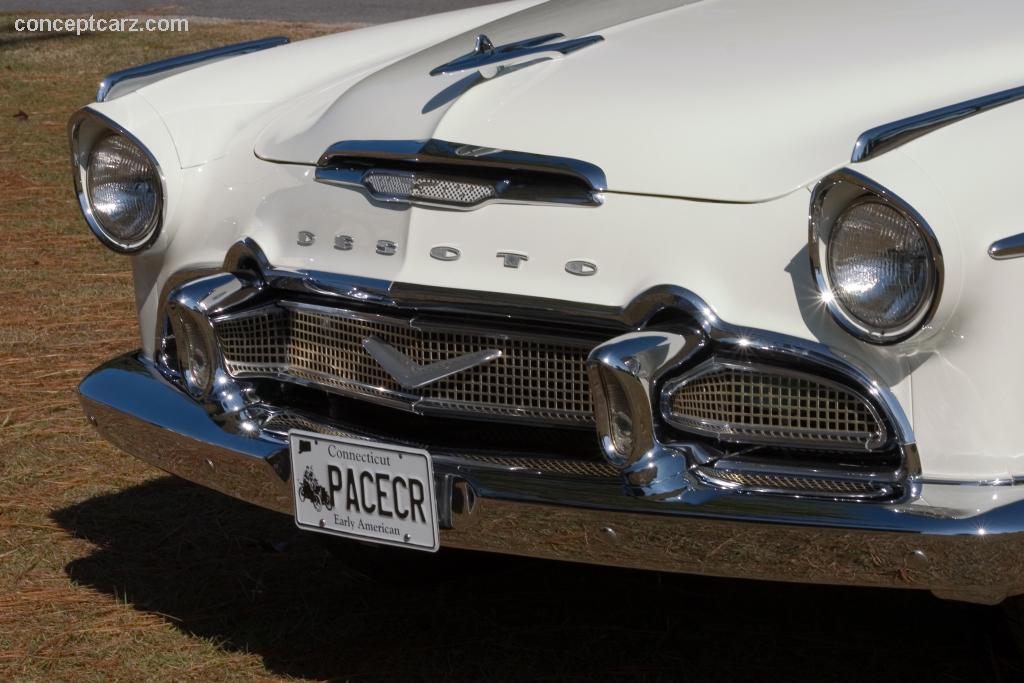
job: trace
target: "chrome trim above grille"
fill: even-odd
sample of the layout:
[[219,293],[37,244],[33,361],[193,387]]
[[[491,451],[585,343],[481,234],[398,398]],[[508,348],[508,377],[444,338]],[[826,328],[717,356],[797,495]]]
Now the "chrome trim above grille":
[[98,87],[95,101],[103,102],[129,93],[139,88],[177,73],[195,68],[203,64],[242,54],[254,52],[289,43],[289,38],[282,36],[274,36],[191,53],[136,66],[111,73],[104,77]]
[[936,130],[986,111],[1024,99],[1024,85],[955,104],[878,126],[862,133],[857,139],[851,158],[851,163],[858,163],[877,157]]

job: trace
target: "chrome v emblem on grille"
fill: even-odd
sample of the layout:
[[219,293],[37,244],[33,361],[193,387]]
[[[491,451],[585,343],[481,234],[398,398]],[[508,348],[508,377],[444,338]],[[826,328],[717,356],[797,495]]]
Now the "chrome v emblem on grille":
[[415,389],[435,383],[447,377],[494,360],[504,355],[501,350],[487,349],[457,357],[425,365],[421,365],[377,337],[369,337],[363,341],[363,347],[372,358],[405,389]]

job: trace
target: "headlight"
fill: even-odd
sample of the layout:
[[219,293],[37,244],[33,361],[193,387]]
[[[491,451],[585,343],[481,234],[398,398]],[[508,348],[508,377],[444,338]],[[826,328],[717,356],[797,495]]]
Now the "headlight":
[[73,117],[71,125],[72,149],[76,186],[82,211],[92,231],[105,245],[118,252],[129,253],[141,250],[152,244],[158,235],[162,217],[163,189],[159,167],[145,148],[128,133],[94,112],[84,111]]
[[894,343],[909,338],[929,320],[938,302],[942,278],[942,261],[938,245],[924,220],[908,205],[890,192],[851,172],[845,171],[823,180],[816,189],[811,211],[810,250],[816,278],[824,302],[840,324],[855,336],[873,343]]

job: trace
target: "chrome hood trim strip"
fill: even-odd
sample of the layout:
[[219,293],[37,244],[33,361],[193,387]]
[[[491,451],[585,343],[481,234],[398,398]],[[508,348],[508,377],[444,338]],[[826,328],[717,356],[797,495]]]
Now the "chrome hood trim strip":
[[276,36],[209,49],[140,65],[111,73],[104,77],[98,87],[95,101],[103,102],[129,93],[151,83],[179,72],[189,70],[208,62],[266,49],[289,43],[290,39],[284,36]]
[[941,128],[992,109],[1024,99],[1024,86],[1023,86],[965,101],[895,121],[870,129],[859,136],[855,144],[851,159],[852,163],[862,162],[879,156]]
[[988,250],[989,256],[995,260],[1005,260],[1017,258],[1024,256],[1024,233],[1021,233],[997,240],[991,244]]

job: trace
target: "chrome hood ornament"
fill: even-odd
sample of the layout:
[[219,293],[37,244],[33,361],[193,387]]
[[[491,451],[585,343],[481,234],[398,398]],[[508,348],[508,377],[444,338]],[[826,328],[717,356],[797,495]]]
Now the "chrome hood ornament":
[[369,337],[363,341],[363,346],[367,353],[393,378],[405,389],[417,389],[437,382],[447,377],[497,359],[503,355],[502,351],[497,349],[487,349],[461,356],[425,365],[420,365],[407,356],[377,337]]
[[473,53],[479,55],[486,55],[493,54],[495,46],[488,36],[485,34],[481,34],[476,37]]
[[497,46],[484,34],[477,35],[473,52],[456,58],[435,68],[430,72],[431,76],[446,75],[472,70],[479,70],[481,76],[488,79],[507,71],[538,62],[561,57],[604,40],[603,36],[597,35],[577,38],[555,43],[550,42],[565,36],[561,33],[552,33]]

